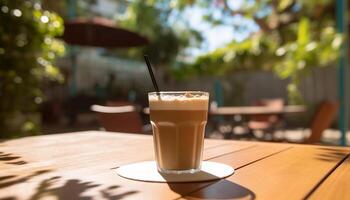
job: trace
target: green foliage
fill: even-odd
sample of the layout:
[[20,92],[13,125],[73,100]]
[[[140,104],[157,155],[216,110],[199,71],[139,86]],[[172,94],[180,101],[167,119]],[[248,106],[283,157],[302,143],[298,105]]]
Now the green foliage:
[[58,69],[53,65],[56,58],[64,53],[64,45],[54,37],[63,34],[63,22],[61,18],[55,14],[41,9],[40,1],[30,0],[0,0],[0,61],[1,65],[0,70],[0,137],[7,137],[16,135],[31,134],[37,133],[36,120],[33,120],[33,116],[38,106],[43,100],[41,89],[41,85],[44,79],[64,81]]
[[[186,64],[178,68],[173,71],[175,75],[179,78],[189,78],[193,76],[200,75],[223,75],[229,73],[234,73],[239,71],[256,70],[264,69],[267,70],[271,69],[271,64],[265,61],[272,59],[268,57],[273,56],[273,51],[271,48],[276,45],[272,41],[267,38],[263,37],[260,33],[251,37],[250,39],[239,42],[234,41],[222,48],[219,48],[214,51],[204,55],[200,56],[196,59],[194,63]],[[266,54],[267,51],[271,51],[270,54]],[[252,60],[252,54],[255,57]]]
[[142,58],[144,54],[149,55],[156,67],[161,65],[166,66],[172,65],[179,54],[184,53],[183,50],[190,45],[196,45],[202,39],[200,34],[197,32],[181,25],[181,23],[175,23],[180,21],[178,12],[180,10],[173,9],[164,1],[151,1],[135,0],[129,4],[126,12],[123,16],[119,16],[117,24],[122,27],[135,31],[147,37],[150,41],[149,45],[143,48],[136,48],[128,51],[126,55],[134,59],[135,58]]
[[291,100],[295,103],[299,103],[303,100],[297,88],[300,82],[300,79],[305,75],[309,74],[310,70],[315,67],[322,67],[327,66],[336,59],[339,53],[338,50],[340,47],[342,40],[342,36],[336,33],[333,27],[329,27],[322,29],[320,33],[316,34],[311,31],[311,25],[309,20],[305,18],[302,18],[298,25],[297,38],[295,42],[288,42],[276,50],[276,55],[280,58],[276,59],[273,70],[282,79],[290,78],[291,81],[287,88]]
[[[225,0],[223,1],[217,1],[216,10],[221,10],[223,18],[215,18],[213,14],[209,12],[205,19],[214,25],[221,24],[225,24],[224,20],[225,16],[231,16],[240,15],[255,22],[259,27],[259,31],[243,41],[233,41],[225,46],[207,54],[200,56],[192,63],[186,63],[174,70],[174,74],[179,78],[186,78],[202,74],[219,75],[241,71],[254,70],[270,70],[277,74],[281,79],[285,79],[289,78],[291,81],[287,88],[290,98],[291,103],[298,103],[303,100],[297,88],[301,78],[309,73],[312,68],[327,66],[334,63],[339,53],[339,49],[342,42],[342,36],[336,33],[334,19],[332,15],[332,4],[335,2],[328,0],[312,0],[308,1],[298,0],[287,0],[275,1],[271,0],[251,1],[243,1],[243,4],[239,10],[232,10]],[[211,5],[208,1],[206,6]],[[241,24],[242,28],[246,24]]]

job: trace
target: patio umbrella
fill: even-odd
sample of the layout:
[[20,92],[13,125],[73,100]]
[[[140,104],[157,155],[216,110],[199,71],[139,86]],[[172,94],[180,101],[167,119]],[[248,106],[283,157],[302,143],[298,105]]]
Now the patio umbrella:
[[123,48],[140,46],[148,44],[148,39],[134,32],[129,31],[121,28],[116,27],[114,22],[110,20],[103,18],[95,17],[90,19],[77,19],[65,21],[64,25],[65,29],[62,39],[69,44],[75,45],[86,46],[100,47],[111,48]]
[[[116,27],[114,22],[108,19],[103,18],[99,17],[89,18],[90,19],[79,18],[65,21],[64,26],[65,28],[63,36],[61,38],[67,43],[72,45],[87,46],[109,48],[124,48],[142,46],[148,44],[148,39],[134,32],[129,31],[121,28]],[[75,96],[77,92],[76,79],[76,55],[73,50],[71,54],[72,68],[72,82],[70,88],[70,92],[72,96]]]

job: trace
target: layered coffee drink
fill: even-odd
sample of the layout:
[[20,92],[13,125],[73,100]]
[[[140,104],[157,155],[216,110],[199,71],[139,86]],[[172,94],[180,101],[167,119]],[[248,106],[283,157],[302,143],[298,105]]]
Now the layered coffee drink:
[[154,139],[155,155],[159,171],[165,173],[192,173],[200,170],[200,166],[202,157],[205,127],[207,120],[209,93],[203,92],[161,92],[159,93],[149,93],[149,98],[150,116],[153,132]]

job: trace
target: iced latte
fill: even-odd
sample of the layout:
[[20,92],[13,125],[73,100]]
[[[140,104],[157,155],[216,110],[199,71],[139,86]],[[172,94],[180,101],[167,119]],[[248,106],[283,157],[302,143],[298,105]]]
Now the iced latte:
[[149,93],[150,118],[153,130],[155,152],[156,162],[157,160],[158,170],[164,173],[191,173],[199,171],[202,157],[205,127],[207,120],[208,104],[209,94],[205,92],[162,92],[158,93]]

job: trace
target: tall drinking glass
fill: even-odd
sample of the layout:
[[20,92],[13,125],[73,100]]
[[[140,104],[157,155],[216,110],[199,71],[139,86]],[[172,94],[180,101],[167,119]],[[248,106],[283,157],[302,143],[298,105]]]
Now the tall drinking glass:
[[203,151],[205,126],[207,121],[209,93],[197,91],[179,91],[177,92],[159,92],[161,93],[152,92],[148,94],[150,111],[150,118],[152,126],[156,161],[157,162],[158,170],[163,173],[173,173],[177,174],[188,173],[193,173],[200,170]]

